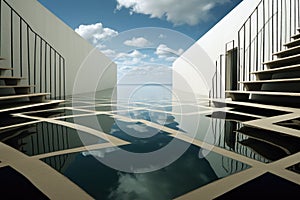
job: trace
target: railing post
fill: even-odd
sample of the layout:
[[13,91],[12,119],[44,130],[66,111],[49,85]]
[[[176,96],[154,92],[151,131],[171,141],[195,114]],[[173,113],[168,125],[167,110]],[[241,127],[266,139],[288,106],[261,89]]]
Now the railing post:
[[[59,95],[61,96],[65,96],[66,90],[66,77],[65,60],[53,46],[52,46],[35,31],[30,26],[20,14],[5,0],[0,0],[0,56],[3,51],[3,33],[2,20],[4,19],[3,14],[7,12],[6,18],[8,22],[7,32],[8,56],[11,67],[18,70],[11,70],[11,75],[14,76],[17,72],[21,76],[26,75],[25,72],[27,72],[27,80],[29,85],[33,82],[35,86],[38,86],[39,88],[34,87],[34,92],[48,92],[49,88],[51,93],[51,97],[53,97],[53,91],[55,97]],[[54,57],[54,65],[52,67],[53,60],[52,53]],[[59,54],[59,63],[57,63],[57,57]],[[53,82],[52,74],[54,77],[55,81]],[[50,71],[50,77],[47,76]],[[23,53],[27,50],[27,54]],[[59,72],[57,69],[59,64]],[[52,68],[54,67],[54,74]],[[58,77],[60,79],[56,81]],[[50,82],[50,87],[48,85]]]
[[0,0],[0,57],[2,54],[2,0]]
[[[11,53],[10,57],[11,61],[11,67],[14,67],[14,55],[13,57],[14,53],[14,49],[13,45],[14,47],[13,36],[14,38],[13,29],[13,10],[11,10],[10,13],[10,19],[11,33],[10,35],[11,39],[10,37],[11,41],[11,45],[10,43],[11,47],[10,46]],[[12,77],[14,74],[14,70],[11,70]]]

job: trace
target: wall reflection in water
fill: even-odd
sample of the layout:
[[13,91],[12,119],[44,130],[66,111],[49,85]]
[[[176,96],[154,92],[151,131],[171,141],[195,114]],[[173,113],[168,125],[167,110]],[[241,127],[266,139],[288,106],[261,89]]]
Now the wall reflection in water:
[[[114,154],[118,154],[118,150],[113,148],[97,150],[86,152],[71,154],[74,158],[64,169],[60,169],[54,166],[49,161],[44,159],[44,161],[69,178],[97,199],[172,199],[184,194],[197,188],[229,175],[250,167],[238,162],[215,153],[211,153],[204,158],[199,158],[199,154],[200,148],[192,145],[180,158],[168,166],[159,170],[153,172],[136,174],[134,173],[125,173],[111,168],[99,162],[96,158],[114,157]],[[122,148],[128,150],[132,150],[132,145],[128,145]],[[221,165],[222,160],[227,162]]]
[[217,145],[221,147],[256,160],[266,163],[272,162],[285,157],[291,155],[300,151],[300,139],[295,137],[272,131],[260,129],[253,127],[244,126],[241,122],[244,121],[253,120],[247,116],[246,118],[238,115],[223,115],[224,119],[217,119],[221,116],[215,113],[211,115],[212,129],[213,134],[218,136]]
[[0,141],[30,156],[42,154],[64,150],[79,147],[86,145],[103,143],[106,142],[102,139],[86,133],[62,126],[54,124],[41,122],[35,124],[22,127],[14,130],[2,131],[0,137]]

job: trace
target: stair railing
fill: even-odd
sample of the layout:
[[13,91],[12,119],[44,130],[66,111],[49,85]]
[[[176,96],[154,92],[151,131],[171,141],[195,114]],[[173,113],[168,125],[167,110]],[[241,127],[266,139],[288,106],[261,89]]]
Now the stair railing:
[[0,0],[0,56],[6,59],[6,65],[10,65],[13,69],[11,72],[11,76],[17,76],[26,78],[26,84],[35,86],[32,92],[51,93],[50,98],[53,99],[64,99],[66,95],[66,63],[65,59],[53,46],[37,33],[23,17],[5,0]]
[[[250,73],[256,71],[265,70],[266,68],[263,63],[274,59],[273,53],[284,50],[284,44],[290,41],[291,36],[295,35],[300,25],[300,5],[299,0],[262,0],[242,26],[238,32],[238,64],[239,68],[238,81],[254,81],[256,77]],[[243,90],[241,84],[238,89]]]
[[[249,81],[253,81],[257,78],[250,72],[264,70],[266,69],[263,63],[268,61],[274,59],[273,53],[284,50],[285,49],[284,44],[290,41],[290,38],[297,33],[297,28],[300,28],[300,0],[261,0],[257,6],[238,31],[238,42],[233,41],[233,45],[237,44],[237,54],[237,82]],[[216,80],[218,71],[226,72],[226,63],[227,55],[226,57],[222,64],[217,64],[215,75],[212,79],[213,85],[208,97],[213,98],[220,98],[226,95],[225,94],[221,94],[218,92],[223,90],[219,87],[225,86],[226,77],[222,80],[223,84],[216,84]],[[243,90],[242,84],[238,84],[238,89]],[[225,56],[227,53],[227,43],[225,46]],[[225,69],[219,69],[218,66],[223,68]]]

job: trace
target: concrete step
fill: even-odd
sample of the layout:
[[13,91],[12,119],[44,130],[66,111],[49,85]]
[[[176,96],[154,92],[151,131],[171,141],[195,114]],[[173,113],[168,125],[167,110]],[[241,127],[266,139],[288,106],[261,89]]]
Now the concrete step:
[[283,92],[300,92],[300,78],[294,78],[290,79],[279,79],[263,80],[253,81],[239,82],[244,85],[245,89],[249,91],[264,91]]
[[14,68],[4,67],[0,67],[0,76],[4,74],[8,71],[12,71],[13,69]]
[[275,75],[281,73],[287,73],[290,75],[284,77],[295,78],[300,77],[297,73],[298,72],[300,72],[300,64],[297,65],[293,65],[287,66],[271,69],[260,71],[251,72],[251,74],[254,74],[256,76],[257,80],[265,80],[273,78],[274,73]]
[[0,70],[13,70],[13,68],[5,67],[0,67]]
[[5,113],[5,114],[9,113],[18,112],[22,112],[34,110],[38,110],[51,107],[52,108],[57,107],[59,104],[64,102],[64,100],[51,100],[40,103],[34,103],[30,102],[22,103],[17,103],[13,105],[0,106],[0,112],[1,114]]
[[289,48],[296,47],[294,46],[299,46],[300,44],[300,38],[295,40],[294,40],[283,45]]
[[28,94],[30,92],[30,88],[34,87],[36,86],[30,85],[7,85],[1,86],[0,84],[0,96],[4,96],[5,95],[5,91],[10,90],[14,90],[15,92],[15,94]]
[[300,33],[297,34],[292,36],[291,38],[294,39],[299,39],[300,37]]
[[1,96],[0,98],[0,102],[3,101],[7,101],[19,99],[26,99],[30,101],[31,102],[42,102],[44,101],[46,96],[50,94],[51,93],[34,93],[32,94],[15,95],[13,95]]
[[273,55],[279,57],[277,58],[281,58],[295,55],[300,54],[300,46],[296,46],[296,47],[289,48],[289,49],[278,52],[273,54]]
[[23,79],[27,79],[23,77],[18,77],[4,76],[0,76],[0,82],[1,80],[5,82],[5,85],[16,85]]
[[260,91],[227,91],[225,92],[231,95],[232,100],[236,101],[240,101],[260,103],[274,105],[286,106],[291,107],[300,107],[300,93],[296,92],[280,92]]
[[242,97],[247,97],[248,100],[250,96],[251,95],[255,94],[259,95],[276,96],[284,96],[291,97],[295,96],[300,97],[300,93],[283,92],[276,92],[260,91],[226,91],[227,94],[228,92],[231,96],[233,100],[242,100],[244,99],[237,98],[235,98],[240,96],[238,95],[244,96]]
[[[240,111],[242,108],[242,111],[248,113],[246,112],[257,113],[255,114],[259,113],[254,109],[262,110],[264,115],[265,113],[269,114],[264,116],[271,116],[287,114],[289,112],[294,112],[294,108],[286,108],[286,107],[270,105],[252,102],[238,101],[234,101],[230,99],[211,99],[211,100],[215,105],[217,107],[225,107],[238,108]],[[272,114],[270,114],[266,113],[268,112]],[[284,110],[285,112],[282,111]]]
[[295,65],[300,64],[300,53],[299,55],[295,55],[287,57],[281,58],[274,60],[266,62],[263,63],[263,64],[272,69],[273,68],[282,67],[291,65]]

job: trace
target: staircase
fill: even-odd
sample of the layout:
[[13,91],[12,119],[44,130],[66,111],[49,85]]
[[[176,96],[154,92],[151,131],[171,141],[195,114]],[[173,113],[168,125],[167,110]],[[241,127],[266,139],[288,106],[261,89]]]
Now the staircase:
[[[250,73],[256,76],[256,80],[254,81],[238,82],[243,85],[244,91],[225,91],[229,94],[233,101],[237,101],[258,103],[270,105],[274,105],[294,107],[300,107],[300,39],[300,33],[299,33],[291,37],[291,42],[284,44],[286,50],[274,53],[273,56],[278,58],[273,60],[263,63],[268,69],[261,71],[254,71]],[[298,28],[298,33],[300,30]]]
[[[36,87],[33,85],[22,85],[22,80],[27,79],[23,77],[16,77],[4,75],[9,71],[12,72],[13,68],[0,67],[0,115],[5,115],[22,111],[36,110],[41,109],[52,108],[58,106],[59,103],[64,102],[60,100],[46,100],[46,98],[49,93],[31,93],[31,88]],[[4,58],[0,58],[0,62],[4,60]]]

